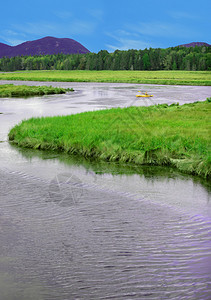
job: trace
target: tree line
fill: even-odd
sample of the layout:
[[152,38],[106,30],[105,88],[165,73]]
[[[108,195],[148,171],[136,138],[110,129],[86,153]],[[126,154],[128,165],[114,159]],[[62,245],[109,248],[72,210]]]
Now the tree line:
[[77,54],[72,54],[68,55],[64,54],[32,56],[19,56],[10,58],[4,57],[0,59],[0,71],[32,70],[186,70],[191,71],[200,70],[202,71],[211,70],[211,47],[201,46],[197,47],[174,47],[165,49],[157,48],[156,49],[152,48],[141,50],[133,50],[133,49],[125,51],[116,50],[115,52],[110,53],[106,50],[102,50],[97,53]]

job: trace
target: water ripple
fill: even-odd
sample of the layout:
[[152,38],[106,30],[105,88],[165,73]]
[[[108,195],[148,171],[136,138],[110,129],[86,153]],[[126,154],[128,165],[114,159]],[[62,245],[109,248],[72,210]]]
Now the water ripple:
[[[198,299],[209,300],[211,295],[211,265],[210,220],[202,216],[192,216],[165,205],[158,204],[131,193],[116,192],[93,184],[86,184],[74,182],[74,188],[83,189],[83,194],[76,204],[70,201],[69,206],[64,207],[53,201],[49,201],[49,181],[20,172],[9,172],[5,170],[0,172],[1,200],[0,227],[3,233],[0,239],[1,267],[6,270],[12,272],[14,282],[18,281],[20,286],[26,284],[31,284],[40,291],[43,299],[171,299]],[[13,258],[6,268],[4,262],[5,256]]]

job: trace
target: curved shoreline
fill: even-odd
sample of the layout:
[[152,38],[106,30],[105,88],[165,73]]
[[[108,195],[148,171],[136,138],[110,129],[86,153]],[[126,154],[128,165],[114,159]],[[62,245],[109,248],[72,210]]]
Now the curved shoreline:
[[4,85],[0,85],[0,98],[15,97],[22,97],[39,96],[57,94],[63,94],[70,91],[73,91],[73,89],[69,89],[55,87],[49,86],[50,87],[44,86],[34,86],[7,84],[2,84]]
[[[157,165],[174,167],[185,173],[196,175],[206,178],[209,178],[211,174],[210,157],[210,145],[209,130],[207,124],[209,119],[210,103],[208,100],[203,102],[183,105],[157,105],[149,107],[135,107],[111,109],[59,117],[33,118],[23,122],[12,129],[9,134],[9,140],[22,147],[38,149],[58,150],[73,154],[79,154],[85,157],[90,157],[107,161],[129,162],[139,165]],[[195,117],[196,112],[198,117]]]

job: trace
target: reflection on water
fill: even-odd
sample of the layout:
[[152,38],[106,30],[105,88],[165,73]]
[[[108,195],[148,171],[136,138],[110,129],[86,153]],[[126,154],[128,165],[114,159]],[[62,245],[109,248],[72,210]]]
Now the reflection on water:
[[13,274],[15,285],[20,282],[21,295],[29,291],[32,299],[36,299],[37,291],[46,299],[128,299],[132,298],[138,299],[209,299],[210,293],[210,257],[211,253],[210,236],[210,217],[201,215],[194,215],[170,204],[158,203],[142,197],[137,193],[109,189],[109,182],[103,185],[83,182],[72,181],[77,195],[81,194],[80,201],[73,201],[71,190],[71,184],[65,188],[66,193],[65,206],[52,197],[52,184],[40,178],[31,177],[26,174],[9,174],[0,172],[0,176],[5,179],[1,182],[2,197],[1,204],[3,215],[0,219],[3,232],[5,233],[1,239],[1,258],[10,257],[6,263],[0,262],[2,270]]
[[[211,207],[209,182],[190,176],[183,175],[172,169],[157,167],[142,167],[84,160],[83,158],[59,153],[20,149],[11,145],[7,141],[8,129],[25,117],[41,115],[51,115],[82,111],[88,109],[97,109],[106,106],[127,105],[128,95],[132,95],[136,87],[131,86],[129,90],[124,85],[112,86],[102,84],[97,87],[87,84],[81,90],[76,92],[74,97],[66,95],[22,100],[17,104],[17,100],[2,100],[0,111],[5,112],[1,117],[0,140],[5,141],[0,144],[0,233],[0,282],[1,300],[28,299],[131,299],[198,299],[209,300],[211,295],[211,225]],[[153,88],[161,93],[160,87]]]
[[[172,206],[177,204],[177,208],[183,208],[185,211],[190,210],[194,213],[202,213],[211,217],[211,207],[210,198],[211,186],[209,181],[198,177],[182,174],[178,171],[172,168],[161,167],[157,166],[137,166],[133,164],[123,164],[91,160],[75,155],[71,155],[58,152],[24,149],[11,145],[22,157],[23,160],[30,161],[33,166],[33,173],[31,169],[30,173],[37,177],[41,177],[48,181],[52,180],[53,176],[64,173],[70,172],[81,179],[84,184],[97,185],[109,190],[122,191],[133,193],[137,193],[143,197],[156,201],[159,203],[164,202]],[[181,197],[181,189],[183,192],[183,197]],[[49,179],[50,171],[52,176]],[[39,174],[39,170],[42,170],[41,174]],[[49,169],[49,164],[51,168]]]

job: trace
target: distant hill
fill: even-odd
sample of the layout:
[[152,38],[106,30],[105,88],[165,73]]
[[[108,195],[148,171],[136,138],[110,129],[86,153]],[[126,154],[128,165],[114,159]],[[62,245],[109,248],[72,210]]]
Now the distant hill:
[[4,56],[10,57],[19,56],[27,56],[32,55],[30,56],[39,55],[46,55],[62,53],[65,54],[78,54],[76,53],[82,54],[91,52],[78,42],[72,39],[66,38],[44,37],[44,38],[32,41],[28,41],[23,43],[16,46],[11,46],[1,43],[0,44],[0,58]]
[[0,44],[0,57],[5,56],[7,52],[8,54],[9,52],[12,47],[8,45],[1,43]]
[[193,42],[191,43],[179,45],[179,47],[191,47],[200,46],[204,46],[208,47],[211,46],[210,44],[203,42]]

